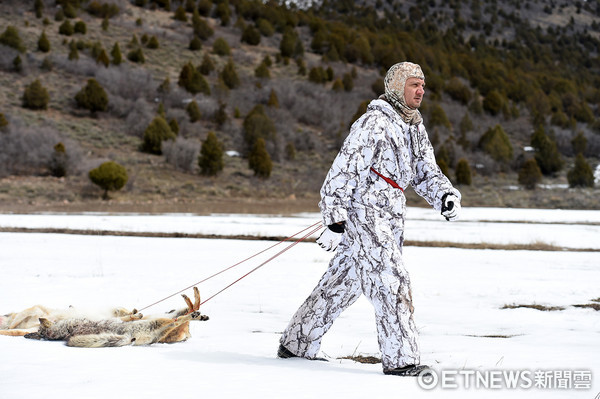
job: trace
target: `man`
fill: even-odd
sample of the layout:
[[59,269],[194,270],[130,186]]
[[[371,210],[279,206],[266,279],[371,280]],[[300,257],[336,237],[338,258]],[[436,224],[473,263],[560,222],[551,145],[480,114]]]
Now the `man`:
[[417,332],[413,318],[413,308],[409,276],[402,261],[402,251],[406,201],[403,190],[409,185],[448,220],[456,220],[460,210],[460,194],[443,174],[436,163],[433,150],[418,110],[424,95],[425,78],[419,65],[403,62],[391,67],[384,80],[385,94],[370,103],[366,112],[353,125],[322,186],[320,206],[324,224],[327,228],[316,241],[328,251],[336,251],[327,270],[312,293],[294,315],[282,336],[278,353],[280,358],[301,357],[314,360],[320,348],[321,340],[338,315],[364,293],[375,307],[376,324],[384,374],[416,376],[427,367],[421,366]]

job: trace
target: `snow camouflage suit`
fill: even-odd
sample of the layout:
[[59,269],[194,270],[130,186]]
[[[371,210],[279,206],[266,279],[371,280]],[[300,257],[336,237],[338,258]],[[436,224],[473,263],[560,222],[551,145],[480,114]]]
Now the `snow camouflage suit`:
[[422,122],[416,125],[406,124],[390,103],[378,98],[370,103],[366,112],[353,125],[322,186],[320,206],[324,224],[328,225],[342,221],[346,222],[345,232],[327,270],[312,293],[292,318],[281,339],[281,344],[296,355],[307,358],[315,358],[320,348],[322,338],[339,314],[364,293],[374,306],[379,343],[384,370],[420,363],[418,336],[414,321],[410,281],[402,260],[402,250],[406,202],[403,191],[393,187],[370,169],[394,181],[403,189],[410,185],[435,209],[440,212],[443,194],[450,193],[460,196],[436,164],[433,149]]

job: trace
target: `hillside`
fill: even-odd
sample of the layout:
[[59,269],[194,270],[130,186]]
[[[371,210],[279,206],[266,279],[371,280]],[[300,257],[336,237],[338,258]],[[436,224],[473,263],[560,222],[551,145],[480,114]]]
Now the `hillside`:
[[[450,177],[455,180],[457,161],[466,158],[472,170],[472,185],[461,185],[465,206],[598,208],[599,188],[568,188],[567,174],[575,162],[574,137],[584,137],[583,154],[590,167],[598,165],[600,152],[599,3],[484,1],[331,2],[306,9],[249,1],[106,1],[37,1],[0,3],[0,111],[6,123],[0,134],[0,211],[66,210],[225,212],[292,212],[315,209],[319,187],[350,125],[366,102],[381,94],[381,76],[391,64],[407,59],[422,64],[429,85],[422,112],[439,160],[444,160]],[[532,133],[538,129],[560,156],[559,167],[547,170],[536,190],[525,190],[518,182],[518,170],[532,157]],[[102,190],[88,180],[88,171],[111,159],[127,168],[128,183],[108,201],[101,201]],[[256,177],[246,157],[255,142],[245,122],[259,104],[264,111],[256,131],[264,140],[273,165],[269,178]],[[201,144],[212,130],[227,152],[222,172],[212,177],[201,175],[197,163]],[[175,141],[164,141],[161,156],[141,151],[145,130],[159,114],[179,130]],[[107,92],[108,107],[95,113],[81,107],[74,99],[92,77]],[[45,110],[24,107],[23,92],[37,79],[49,94]],[[189,62],[207,84],[194,91],[180,86],[183,68]],[[482,137],[497,126],[508,137],[510,152],[495,141],[488,145]],[[200,119],[193,122],[186,108],[193,99],[199,107]],[[58,156],[66,164],[64,177],[52,176]],[[407,191],[410,205],[424,205],[411,189]],[[239,83],[231,82],[224,72],[232,64]],[[117,42],[124,61],[117,65],[113,51]],[[64,34],[65,21],[79,29],[79,33]],[[43,31],[49,44],[47,53],[38,45]],[[55,149],[57,143],[63,143],[67,161]],[[17,30],[17,46],[7,30]],[[207,58],[213,63],[213,70],[204,70]]]

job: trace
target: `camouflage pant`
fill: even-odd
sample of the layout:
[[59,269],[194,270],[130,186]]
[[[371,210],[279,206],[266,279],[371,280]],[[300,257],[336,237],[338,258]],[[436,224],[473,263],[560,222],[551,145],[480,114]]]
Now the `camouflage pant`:
[[409,276],[402,263],[403,217],[395,218],[381,214],[372,208],[361,207],[349,214],[343,239],[325,273],[314,290],[292,318],[281,339],[281,343],[294,354],[307,358],[315,358],[319,350],[322,338],[342,311],[353,303],[364,293],[373,305],[375,310],[377,333],[384,369],[390,369],[420,362],[416,328],[413,319],[413,310]]

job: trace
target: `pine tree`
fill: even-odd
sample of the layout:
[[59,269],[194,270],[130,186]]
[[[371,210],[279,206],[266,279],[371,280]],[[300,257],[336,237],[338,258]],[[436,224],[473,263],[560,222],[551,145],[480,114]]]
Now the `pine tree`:
[[504,130],[500,125],[497,125],[488,129],[479,140],[478,147],[490,155],[494,160],[505,164],[511,161],[513,157],[513,149],[508,136]]
[[211,72],[215,70],[215,66],[212,60],[208,54],[204,54],[202,62],[198,69],[201,74],[205,75],[205,76],[210,74]]
[[219,107],[217,111],[215,112],[214,116],[214,120],[216,124],[220,127],[226,123],[228,119],[228,116],[226,110],[226,104],[222,102],[219,102]]
[[184,7],[180,5],[175,11],[174,16],[173,18],[178,21],[187,22],[188,19],[187,18],[186,11]]
[[458,162],[456,168],[456,178],[457,184],[462,185],[471,185],[472,181],[472,174],[469,162],[465,158],[461,158]]
[[44,8],[44,4],[43,0],[35,0],[34,3],[34,10],[36,17],[37,18],[41,18],[43,14]]
[[59,27],[59,34],[67,36],[70,36],[74,34],[74,29],[69,20],[67,18]]
[[207,81],[197,69],[193,66],[190,61],[183,66],[179,76],[178,85],[183,88],[187,91],[193,94],[202,93],[210,97],[211,91]]
[[50,43],[45,33],[45,31],[43,31],[38,40],[38,50],[44,53],[48,53],[50,50]]
[[563,165],[563,161],[558,150],[556,142],[546,135],[544,128],[540,126],[539,128],[535,130],[531,138],[531,145],[536,151],[535,158],[539,167],[544,175],[550,175],[555,173],[562,169]]
[[75,99],[79,107],[89,110],[92,115],[99,111],[106,111],[108,108],[108,97],[106,92],[104,89],[95,79],[92,78],[88,80],[86,85],[76,94]]
[[154,34],[149,40],[146,46],[150,49],[158,49],[160,46],[159,42],[156,36]]
[[584,157],[580,152],[575,159],[575,164],[573,168],[567,173],[567,177],[569,184],[570,188],[579,187],[594,187],[594,177],[593,172],[591,167]]
[[61,141],[54,146],[49,168],[52,176],[57,177],[63,177],[67,175],[68,157],[64,144]]
[[25,48],[19,34],[18,30],[13,26],[7,26],[5,30],[0,37],[0,44],[13,48],[22,53],[25,52]]
[[519,184],[523,185],[527,189],[532,190],[536,188],[537,184],[542,180],[542,173],[535,159],[531,158],[526,161],[523,165],[519,171],[518,176],[518,180]]
[[78,60],[79,58],[79,52],[76,43],[72,40],[69,44],[69,50],[68,59],[71,60]]
[[214,176],[224,169],[222,144],[218,140],[214,132],[209,132],[205,141],[203,141],[198,160],[198,164],[203,175]]
[[180,130],[179,125],[176,119],[175,118],[171,118],[168,123],[171,130],[174,134],[176,136],[178,135]]
[[79,33],[83,35],[85,35],[87,31],[87,27],[84,21],[78,21],[74,24],[73,31],[75,33]]
[[235,89],[240,85],[240,81],[238,76],[232,59],[229,59],[228,63],[226,64],[221,72],[220,76],[225,85],[230,89]]
[[266,149],[266,144],[263,138],[258,138],[254,144],[249,154],[248,160],[249,166],[254,172],[255,176],[263,178],[267,178],[270,176],[272,169],[272,162],[270,157]]
[[194,123],[200,120],[202,115],[199,107],[196,101],[192,100],[186,107],[186,112],[187,112],[190,119],[190,122]]
[[276,135],[276,128],[273,122],[265,113],[263,105],[258,104],[251,110],[245,118],[243,124],[244,134],[243,134],[245,143],[247,148],[251,148],[256,142],[260,138],[267,140],[273,140]]
[[260,44],[261,36],[260,32],[253,26],[252,25],[248,25],[244,30],[241,37],[241,42],[247,43],[247,44],[255,46],[259,44]]
[[4,114],[2,113],[0,113],[0,132],[2,131],[6,131],[8,127],[9,123]]
[[105,66],[106,67],[108,67],[110,63],[110,60],[105,50],[103,49],[102,48],[96,59],[96,62]]
[[265,79],[270,78],[270,73],[268,68],[262,61],[259,66],[255,69],[255,77],[259,78],[263,78]]
[[119,43],[115,42],[111,51],[112,63],[112,64],[116,65],[120,65],[122,62],[122,55],[120,49]]
[[145,57],[142,49],[140,48],[136,48],[138,49],[131,50],[127,55],[127,59],[132,62],[141,64],[145,63]]
[[162,142],[168,140],[175,140],[176,136],[172,131],[167,122],[162,116],[156,116],[147,127],[144,133],[142,147],[142,151],[158,155],[162,155]]
[[231,54],[230,46],[229,45],[227,41],[223,38],[219,37],[214,41],[213,46],[213,52],[218,55],[221,56],[227,56]]
[[46,110],[49,100],[49,95],[47,89],[43,87],[40,81],[36,79],[30,85],[26,86],[23,96],[23,107],[28,108],[34,110]]
[[197,51],[201,49],[202,49],[202,42],[198,37],[194,35],[189,44],[188,48],[192,51]]
[[575,154],[580,154],[578,153],[584,154],[586,150],[588,141],[583,132],[579,131],[578,133],[571,141],[572,146]]
[[274,89],[271,89],[269,97],[267,104],[269,107],[278,108],[279,108],[279,101],[276,92],[275,93]]
[[127,171],[124,167],[113,161],[109,161],[103,163],[98,167],[89,171],[88,176],[92,182],[104,190],[102,198],[105,200],[109,199],[108,191],[117,191],[124,187],[128,179]]
[[206,40],[211,37],[214,33],[213,29],[209,26],[207,22],[199,15],[196,8],[193,13],[192,20],[193,31],[196,36],[202,40]]

